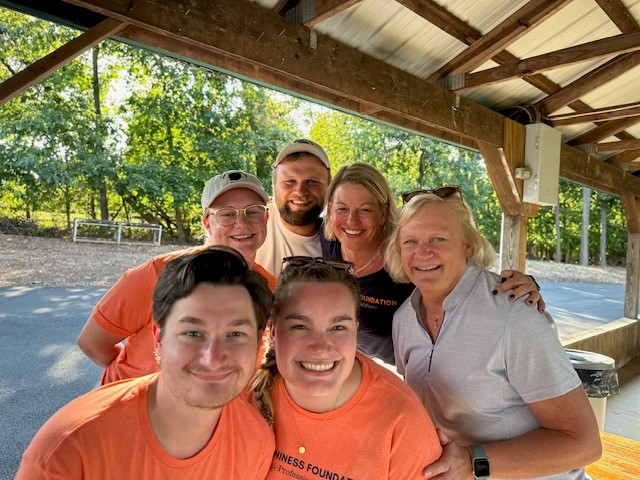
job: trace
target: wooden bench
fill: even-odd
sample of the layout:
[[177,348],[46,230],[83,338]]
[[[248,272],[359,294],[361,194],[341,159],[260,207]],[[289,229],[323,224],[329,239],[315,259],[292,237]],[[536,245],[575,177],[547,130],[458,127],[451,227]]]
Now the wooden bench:
[[601,459],[586,468],[587,472],[591,476],[593,480],[636,480],[640,479],[640,442],[604,432],[600,432],[601,436],[603,453]]

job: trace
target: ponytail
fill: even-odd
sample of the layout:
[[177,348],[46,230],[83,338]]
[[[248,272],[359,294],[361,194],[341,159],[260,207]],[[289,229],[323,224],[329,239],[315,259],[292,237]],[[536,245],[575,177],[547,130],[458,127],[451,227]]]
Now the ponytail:
[[253,377],[252,387],[255,397],[255,406],[265,419],[272,429],[274,425],[274,420],[273,403],[270,391],[273,385],[275,378],[278,373],[274,348],[270,347],[266,353],[260,368]]

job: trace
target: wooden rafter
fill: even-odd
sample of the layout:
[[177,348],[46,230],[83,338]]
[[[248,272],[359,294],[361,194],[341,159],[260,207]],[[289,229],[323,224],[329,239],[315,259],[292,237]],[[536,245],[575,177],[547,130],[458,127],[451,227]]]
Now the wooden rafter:
[[[478,31],[453,15],[445,9],[431,0],[396,0],[415,13],[458,40],[469,45],[482,38],[482,34]],[[535,74],[524,77],[521,79],[550,96],[562,91],[561,87],[542,74]],[[500,65],[517,63],[519,59],[505,50],[503,50],[491,59]],[[580,95],[563,104],[568,106],[577,112],[588,112],[593,111],[591,107],[578,99]],[[625,132],[621,132],[615,135],[621,139],[629,139],[630,135]]]
[[[431,0],[396,0],[400,3],[461,42],[470,45],[482,38],[482,34],[450,13],[445,9]],[[542,74],[524,76],[523,80],[550,96],[562,93],[562,88]],[[583,93],[569,99],[562,104],[571,108],[575,111],[584,113],[592,111],[591,107],[578,99]],[[503,50],[491,59],[500,65],[517,63],[519,59],[508,52]],[[620,132],[615,135],[622,140],[634,138],[625,132]],[[540,109],[543,114],[553,111]],[[636,56],[640,63],[640,52]],[[631,55],[635,57],[635,52],[627,55]]]
[[640,65],[640,51],[636,51],[618,56],[589,72],[566,86],[555,93],[550,95],[536,104],[543,116],[545,116],[575,101],[584,95],[614,79],[636,66]]
[[72,40],[0,84],[0,106],[19,95],[33,85],[39,82],[89,49],[120,30],[127,24],[123,21],[112,19],[106,19],[95,27]]
[[[69,0],[69,2],[128,22],[165,38],[164,48],[172,51],[173,45],[179,42],[228,60],[224,65],[233,73],[239,64],[245,75],[258,81],[315,98],[320,98],[347,109],[354,109],[363,104],[379,108],[392,124],[401,117],[407,126],[412,122],[446,133],[453,138],[460,137],[503,148],[504,118],[472,102],[437,88],[417,78],[318,33],[316,50],[309,46],[309,30],[245,0],[190,0],[188,15],[180,3],[137,0],[135,9],[131,9],[128,0]],[[584,152],[563,145],[560,170],[563,178],[617,194],[623,191],[640,192],[640,179],[623,173],[618,168],[605,164]]]
[[572,0],[532,0],[495,27],[481,38],[473,42],[469,47],[447,63],[429,77],[428,81],[434,82],[439,79],[454,74],[472,71],[494,56],[534,27],[545,20]]
[[304,25],[310,28],[323,21],[341,12],[362,1],[363,0],[315,0],[316,8],[315,17],[304,22]]
[[596,146],[596,151],[599,152],[624,151],[627,150],[636,150],[640,149],[640,138],[635,140],[631,140],[612,142],[598,143]]
[[621,0],[596,0],[596,2],[600,7],[609,17],[622,33],[629,33],[640,30],[640,24],[635,19]]
[[243,0],[190,0],[188,7],[181,3],[137,0],[132,10],[129,0],[70,0],[69,2],[115,18],[126,19],[131,23],[172,39],[191,44],[232,60],[254,70],[250,77],[262,81],[258,76],[269,76],[269,83],[284,89],[307,95],[309,91],[337,98],[343,98],[345,102],[369,104],[396,117],[403,117],[409,122],[421,123],[446,132],[453,136],[459,136],[500,146],[503,140],[502,123],[504,117],[465,98],[440,89],[410,74],[338,42],[319,32],[315,33],[315,48],[311,44],[311,31],[253,3]]
[[454,90],[459,92],[501,82],[566,66],[615,54],[640,50],[640,32],[624,34],[570,47],[553,52],[521,60],[514,64],[504,65],[474,73],[465,74],[463,86]]
[[310,28],[323,21],[341,12],[362,1],[363,0],[317,0],[313,1],[293,0],[285,1],[277,10],[280,15],[294,20]]
[[630,104],[620,105],[596,109],[588,113],[573,113],[550,116],[546,118],[551,126],[557,126],[579,124],[599,121],[620,119],[640,115],[640,102]]
[[640,149],[636,150],[630,150],[624,151],[606,158],[604,163],[612,164],[627,163],[632,162],[637,159],[640,155]]
[[374,120],[378,120],[471,148],[476,148],[476,142],[466,137],[455,134],[414,119],[410,119],[381,109],[378,105],[373,105],[327,91],[319,85],[314,87],[306,82],[299,81],[268,69],[263,69],[251,62],[200,47],[187,42],[177,40],[136,26],[130,25],[117,35],[134,42],[145,45],[151,45],[166,52],[176,54],[181,57],[191,58],[199,63],[213,66],[266,84],[288,88],[293,92],[301,93],[308,97],[314,98],[331,106],[350,111],[359,112]]
[[640,122],[640,118],[636,117],[630,117],[611,121],[604,123],[593,129],[579,136],[574,138],[566,144],[573,145],[578,145],[596,143],[601,141],[624,130],[625,129]]

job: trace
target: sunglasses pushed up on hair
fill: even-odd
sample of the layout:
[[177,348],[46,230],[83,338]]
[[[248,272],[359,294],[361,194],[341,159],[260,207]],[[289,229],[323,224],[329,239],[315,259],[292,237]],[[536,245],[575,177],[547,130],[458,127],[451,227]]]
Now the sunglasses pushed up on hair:
[[326,260],[321,257],[299,256],[283,257],[283,268],[294,267],[316,264],[323,264],[338,270],[346,271],[353,276],[355,272],[355,265],[351,262],[334,259],[332,260]]
[[404,204],[408,203],[411,199],[417,196],[427,194],[433,194],[443,199],[458,194],[461,196],[461,190],[459,186],[442,186],[434,189],[420,189],[403,193],[401,197]]

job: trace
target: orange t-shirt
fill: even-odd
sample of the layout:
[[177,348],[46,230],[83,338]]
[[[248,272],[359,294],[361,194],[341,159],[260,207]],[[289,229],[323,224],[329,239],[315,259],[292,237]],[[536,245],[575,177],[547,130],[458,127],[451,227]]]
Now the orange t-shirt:
[[[442,451],[434,426],[420,401],[408,385],[392,373],[361,354],[357,354],[363,373],[362,382],[355,395],[344,405],[328,413],[313,413],[299,407],[288,394],[282,377],[278,377],[272,388],[272,396],[274,403],[276,450],[267,479],[272,480],[297,478],[306,480],[323,479],[334,479],[400,480],[423,479],[423,469],[439,458]],[[307,450],[300,455],[298,449],[302,442]]]
[[186,459],[173,458],[164,450],[154,434],[148,415],[147,404],[148,385],[158,376],[153,374],[144,377],[117,382],[92,391],[70,402],[51,417],[38,432],[25,452],[16,477],[17,480],[45,479],[50,480],[91,479],[177,479],[181,480],[213,478],[228,479],[265,479],[274,451],[274,435],[264,420],[241,394],[222,408],[220,419],[209,442],[195,455]]
[[[154,354],[154,344],[152,330],[153,319],[152,312],[152,295],[161,272],[170,261],[180,256],[194,253],[204,250],[207,246],[200,246],[157,256],[136,267],[126,271],[120,279],[114,284],[93,309],[92,317],[101,328],[113,334],[126,338],[125,347],[103,373],[101,381],[103,385],[117,380],[139,377],[159,370]],[[275,287],[276,279],[258,264],[254,264],[253,270],[265,277],[272,292]]]

